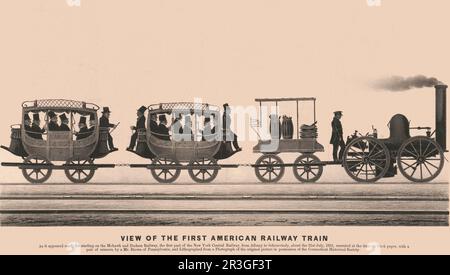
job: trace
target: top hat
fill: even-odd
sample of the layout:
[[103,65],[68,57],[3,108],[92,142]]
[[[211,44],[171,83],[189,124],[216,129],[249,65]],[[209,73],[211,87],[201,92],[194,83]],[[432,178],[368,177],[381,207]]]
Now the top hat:
[[40,117],[38,113],[34,113],[36,114],[33,114],[33,120],[38,121],[40,120]]
[[229,107],[229,105],[230,104],[226,103],[224,104],[223,105],[224,109],[225,108]]
[[147,109],[145,106],[141,106],[137,111],[143,114]]
[[79,124],[86,124],[86,117],[82,116],[81,118],[80,116]]
[[31,120],[30,116],[27,114],[24,115],[24,120],[26,121],[27,120]]
[[68,120],[68,119],[65,113],[64,113],[58,117],[61,119],[59,120],[63,121]]
[[93,113],[91,113],[90,116],[89,120],[91,121],[96,120],[95,114]]
[[341,111],[335,111],[334,114],[337,115],[343,115],[343,112]]
[[102,113],[111,113],[110,109],[108,108],[110,107],[103,107],[103,109]]
[[211,121],[210,117],[205,117],[204,122],[205,124],[210,122]]
[[57,116],[53,111],[49,111],[48,114],[49,117],[52,118],[56,117]]

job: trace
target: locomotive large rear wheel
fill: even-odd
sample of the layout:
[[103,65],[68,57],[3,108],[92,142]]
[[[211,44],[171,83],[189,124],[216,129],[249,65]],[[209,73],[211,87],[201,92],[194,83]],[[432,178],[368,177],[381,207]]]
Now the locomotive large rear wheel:
[[343,155],[343,165],[348,175],[357,182],[375,182],[384,177],[388,170],[391,162],[390,152],[384,143],[372,137],[360,137],[353,140],[347,145]]
[[320,159],[316,156],[312,154],[305,154],[300,156],[295,160],[293,168],[293,172],[295,177],[301,182],[315,182],[320,179],[323,172],[323,165],[320,165]]
[[[176,181],[180,175],[181,174],[181,170],[178,166],[180,165],[178,161],[168,159],[164,158],[154,158],[151,165],[156,166],[151,168],[151,173],[155,180],[156,180],[160,183],[172,183]],[[159,166],[165,166],[163,167],[157,167]]]
[[397,160],[398,166],[400,171],[404,177],[413,182],[419,183],[432,181],[434,179],[439,175],[443,168],[444,164],[444,154],[442,149],[436,141],[428,137],[422,136],[417,136],[409,139],[404,142],[398,151]]
[[[25,163],[27,168],[22,168],[22,173],[25,178],[26,179],[31,183],[37,184],[39,183],[43,183],[49,179],[52,173],[52,171],[51,162],[46,159],[45,158],[34,155],[29,155],[24,161],[24,165]],[[49,167],[47,168],[38,168],[38,165],[45,165],[43,166],[49,165]]]
[[66,176],[71,182],[76,183],[86,183],[90,181],[93,177],[95,173],[95,169],[93,168],[81,168],[82,165],[93,165],[93,160],[91,159],[85,160],[87,159],[75,159],[77,158],[70,160],[66,161],[66,165],[70,165],[75,167],[65,168],[64,171]]
[[191,179],[198,183],[209,183],[213,181],[217,176],[219,170],[217,165],[217,161],[213,159],[201,159],[203,160],[199,160],[191,161],[189,164],[188,172]]
[[285,171],[285,167],[279,165],[283,165],[283,161],[279,156],[272,154],[265,154],[258,159],[255,164],[255,173],[257,177],[261,182],[268,183],[278,182],[283,176]]

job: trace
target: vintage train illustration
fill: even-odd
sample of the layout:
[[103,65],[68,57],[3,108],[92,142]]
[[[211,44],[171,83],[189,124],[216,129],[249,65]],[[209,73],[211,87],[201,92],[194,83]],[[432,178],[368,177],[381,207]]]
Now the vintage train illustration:
[[[271,98],[255,99],[260,108],[263,103],[276,105],[280,102],[294,103],[297,110],[295,123],[289,116],[280,121],[277,113],[271,119],[271,139],[263,138],[259,131],[262,126],[261,117],[250,122],[252,127],[258,134],[259,139],[252,152],[259,157],[254,164],[219,164],[220,160],[230,158],[241,150],[236,136],[229,128],[230,123],[229,106],[225,103],[223,110],[215,105],[183,102],[154,104],[137,110],[137,123],[131,128],[134,132],[127,150],[149,160],[146,164],[128,164],[129,168],[140,168],[149,169],[154,179],[161,183],[175,182],[183,170],[187,171],[192,180],[198,183],[213,182],[221,169],[251,166],[260,182],[279,182],[289,167],[300,182],[318,182],[326,165],[340,165],[353,180],[360,182],[374,182],[382,178],[395,176],[398,170],[410,182],[430,182],[440,174],[444,166],[446,147],[446,85],[435,85],[435,127],[412,127],[406,116],[401,114],[394,115],[389,122],[390,137],[385,139],[378,138],[377,132],[361,136],[356,132],[344,141],[339,121],[341,113],[336,111],[332,126],[333,161],[322,161],[316,156],[316,152],[323,152],[325,147],[318,142],[315,98]],[[111,133],[118,126],[109,122],[109,109],[105,106],[99,119],[100,106],[90,103],[68,100],[55,99],[24,102],[22,106],[22,123],[11,126],[11,144],[2,148],[23,159],[21,162],[3,162],[2,166],[19,168],[30,183],[42,183],[49,179],[53,170],[63,170],[68,179],[75,183],[85,183],[92,179],[96,170],[102,168],[115,168],[116,164],[96,164],[94,160],[106,157],[118,149],[114,147]],[[298,112],[299,104],[312,103],[314,107],[313,121],[309,124],[300,124]],[[286,153],[299,155],[293,163],[284,163],[282,157]],[[410,129],[425,131],[424,135],[410,136]]]

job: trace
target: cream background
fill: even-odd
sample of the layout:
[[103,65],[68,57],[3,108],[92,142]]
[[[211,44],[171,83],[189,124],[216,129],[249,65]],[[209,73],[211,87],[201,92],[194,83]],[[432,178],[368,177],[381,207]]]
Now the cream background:
[[[255,97],[282,97],[315,96],[318,100],[319,141],[326,146],[326,152],[319,157],[324,160],[332,159],[329,141],[332,112],[337,109],[344,111],[343,123],[346,136],[357,129],[366,134],[374,124],[382,137],[388,135],[386,124],[394,113],[405,113],[413,125],[434,126],[434,94],[432,88],[401,93],[375,92],[366,84],[377,78],[394,74],[405,76],[420,74],[436,77],[450,84],[450,74],[448,69],[450,41],[447,36],[449,2],[444,0],[426,2],[415,0],[382,1],[380,7],[369,7],[365,0],[336,1],[269,1],[265,0],[227,1],[193,0],[152,1],[82,0],[79,7],[69,6],[65,0],[18,1],[2,1],[0,11],[0,90],[3,94],[0,121],[0,143],[9,145],[9,125],[20,122],[20,105],[22,101],[40,98],[67,98],[92,102],[112,108],[112,122],[121,122],[121,127],[114,132],[116,144],[122,151],[111,155],[100,161],[106,163],[141,163],[146,161],[125,151],[130,135],[129,125],[135,123],[135,110],[141,105],[171,101],[191,101],[198,97],[214,105],[228,102],[232,105],[253,106]],[[114,170],[100,170],[93,180],[109,182],[154,182],[145,171],[119,168]],[[256,180],[252,170],[246,168],[220,174],[217,181]],[[257,157],[250,152],[254,141],[242,144],[246,150],[228,161],[234,163],[254,162]],[[349,180],[342,168],[327,166],[322,181]],[[24,182],[20,172],[10,168],[0,168],[0,182]],[[1,161],[17,161],[17,158],[2,150],[0,156]],[[49,182],[66,181],[62,173],[55,173]],[[446,180],[448,174],[445,170],[439,180]],[[290,172],[285,180],[292,180]],[[295,156],[286,156],[287,161]]]
[[[321,155],[322,159],[330,159],[329,123],[334,109],[343,109],[346,135],[357,129],[367,132],[374,123],[383,137],[388,134],[385,126],[394,113],[404,113],[416,125],[434,125],[434,100],[433,89],[414,90],[407,93],[374,92],[366,83],[380,77],[393,74],[405,76],[424,74],[450,83],[448,22],[449,0],[424,1],[412,0],[381,1],[381,7],[369,7],[365,0],[328,1],[268,0],[189,0],[155,1],[81,0],[81,7],[69,7],[65,0],[16,0],[0,2],[0,89],[1,93],[0,144],[9,144],[9,125],[20,121],[20,103],[37,98],[71,98],[94,102],[113,109],[112,120],[123,122],[115,134],[116,145],[123,149],[129,142],[128,126],[135,122],[135,109],[141,105],[169,101],[191,100],[198,96],[213,104],[252,105],[254,97],[289,96],[314,96],[318,98],[318,117],[321,143],[325,145],[327,152]],[[332,239],[360,242],[387,242],[394,241],[415,243],[414,251],[449,253],[450,241],[448,228],[319,228],[303,228],[301,232],[330,233]],[[0,233],[0,252],[14,252],[33,251],[40,242],[98,241],[99,228],[34,228],[31,235],[29,229],[1,228]],[[98,171],[94,181],[117,182],[130,181],[152,182],[149,173],[122,168]],[[255,178],[251,170],[239,169],[220,174],[218,181],[234,181],[242,177],[251,181]],[[145,229],[102,229],[102,241],[117,240],[119,233],[150,232]],[[0,182],[25,182],[19,170],[0,168]],[[126,152],[118,152],[101,161],[111,163],[145,161]],[[327,167],[322,181],[348,180],[343,169]],[[256,157],[251,155],[251,142],[245,145],[245,152],[235,157],[230,162],[253,162]],[[299,228],[258,228],[262,232],[300,232]],[[217,230],[206,228],[172,228],[172,232],[195,232]],[[0,161],[17,161],[15,157],[1,150]],[[68,181],[59,173],[55,173],[51,181]],[[229,228],[225,231],[253,232],[248,228]],[[153,228],[151,232],[167,232],[167,228]],[[439,180],[447,180],[447,168]]]

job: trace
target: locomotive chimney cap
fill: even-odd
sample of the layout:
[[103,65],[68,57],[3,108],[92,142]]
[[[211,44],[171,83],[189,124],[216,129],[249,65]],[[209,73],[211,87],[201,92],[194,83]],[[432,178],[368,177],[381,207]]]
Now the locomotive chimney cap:
[[440,84],[435,85],[435,88],[448,88],[448,85],[447,85],[443,83],[438,83]]

